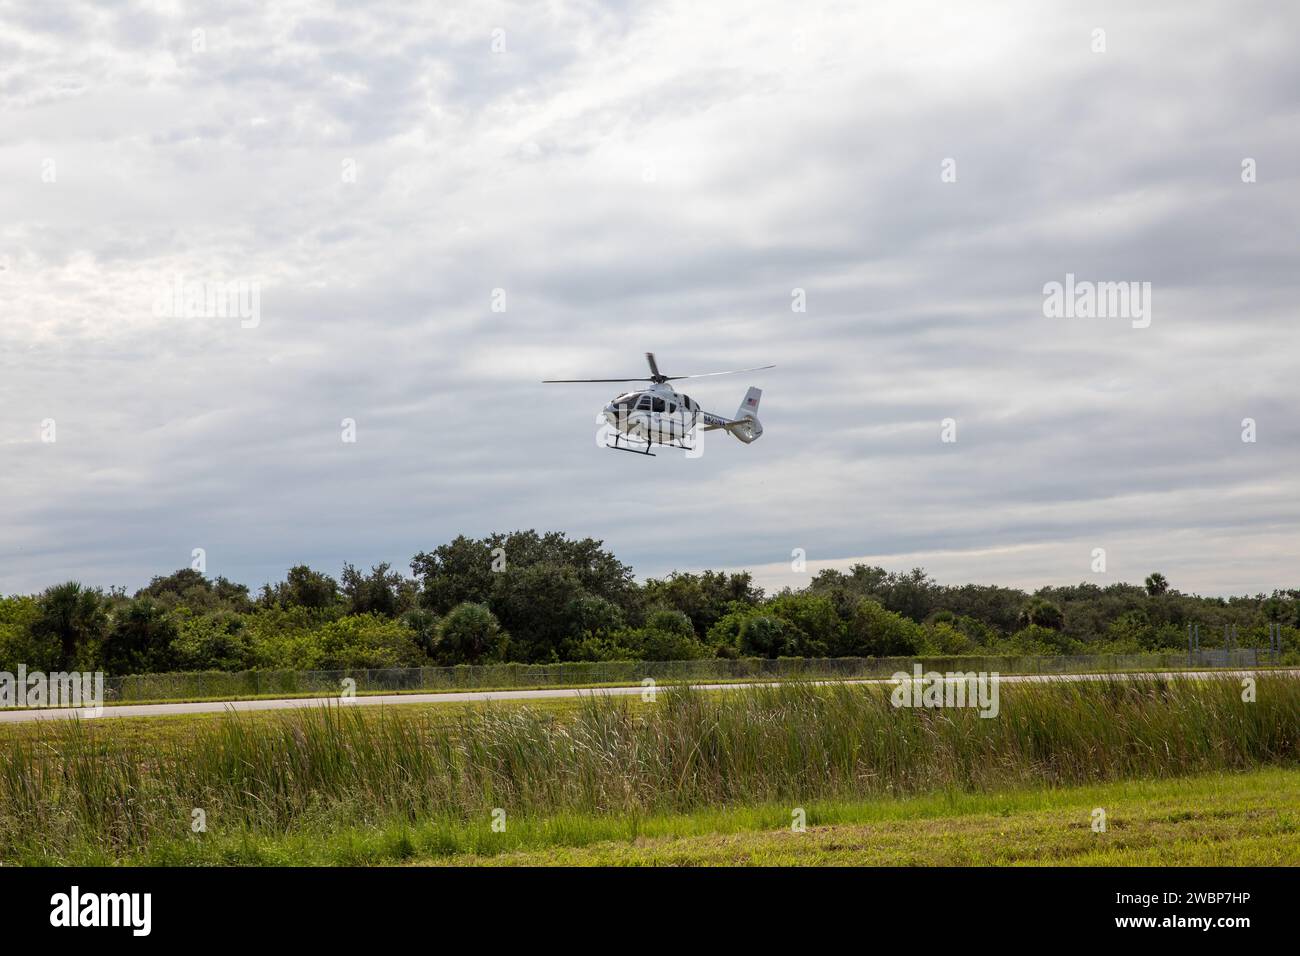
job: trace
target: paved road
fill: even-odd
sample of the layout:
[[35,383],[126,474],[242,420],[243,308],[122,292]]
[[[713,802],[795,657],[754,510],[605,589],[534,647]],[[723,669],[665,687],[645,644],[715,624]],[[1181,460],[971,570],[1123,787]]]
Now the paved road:
[[[620,696],[640,694],[646,688],[636,685],[623,687],[574,688],[373,695],[359,696],[348,702],[348,706],[375,706],[432,703],[455,703],[503,700],[538,700],[592,696]],[[173,715],[233,711],[283,710],[340,703],[338,696],[299,698],[120,705],[103,707],[103,718]],[[1253,676],[1257,673],[1280,673],[1300,677],[1300,669],[1279,671],[1226,670],[1210,671],[1184,671],[1124,674],[1007,675],[999,678],[1002,683],[1074,682],[1078,681],[1158,677],[1170,679]],[[50,709],[0,710],[0,723],[85,716],[81,710],[52,708]],[[696,688],[710,691],[777,686],[773,682],[697,684]],[[819,681],[814,683],[881,684],[893,683],[889,677],[840,681]]]

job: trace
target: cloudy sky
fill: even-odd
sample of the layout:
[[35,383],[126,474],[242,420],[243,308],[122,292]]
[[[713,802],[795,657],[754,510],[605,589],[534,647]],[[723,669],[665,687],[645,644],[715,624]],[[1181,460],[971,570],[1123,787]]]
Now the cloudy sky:
[[[336,574],[343,562],[397,564],[456,535],[532,527],[600,537],[642,576],[709,567],[752,568],[767,587],[802,583],[791,552],[806,551],[809,571],[864,560],[898,570],[922,564],[945,583],[1039,584],[1136,580],[1159,568],[1180,589],[1220,595],[1300,586],[1300,228],[1300,7],[1247,2],[925,4],[598,3],[0,3],[0,593],[31,591],[68,578],[133,589],[206,549],[208,571],[257,586],[302,561]],[[540,386],[540,378],[642,376],[647,349],[670,374],[778,363],[776,370],[689,384],[701,405],[730,415],[749,384],[763,386],[764,438],[750,447],[713,433],[698,460],[670,452],[648,459],[598,449],[593,416],[617,386]],[[1081,281],[1151,283],[1149,327],[1120,316],[1047,317],[1043,287],[1072,273]],[[257,290],[257,321],[167,308],[176,281]]]

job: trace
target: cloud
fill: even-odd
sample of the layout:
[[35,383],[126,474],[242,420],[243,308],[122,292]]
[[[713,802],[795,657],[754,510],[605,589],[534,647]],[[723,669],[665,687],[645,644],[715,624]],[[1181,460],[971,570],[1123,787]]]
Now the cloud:
[[[1294,315],[1297,190],[1296,13],[1262,4],[1107,4],[1070,12],[1026,2],[968,11],[902,3],[799,8],[748,4],[463,4],[416,12],[403,5],[242,4],[218,13],[171,4],[0,11],[0,177],[0,458],[0,591],[32,590],[69,577],[134,588],[205,547],[211,571],[256,585],[302,560],[335,572],[343,563],[397,562],[454,536],[531,526],[602,538],[642,575],[708,567],[758,567],[769,587],[801,583],[788,569],[790,550],[804,547],[813,566],[926,564],[947,581],[1027,584],[1136,579],[1159,567],[1178,588],[1212,593],[1294,586],[1300,569]],[[639,374],[646,349],[672,374],[762,364],[764,439],[747,447],[715,433],[700,460],[610,454],[596,446],[594,414],[618,387],[539,385],[540,378]],[[1153,320],[1044,318],[1042,286],[1071,272],[1085,280],[1152,282]],[[158,316],[150,303],[175,279],[258,284],[262,321]],[[748,383],[742,377],[684,383],[705,407],[729,414]],[[1108,573],[1090,573],[1091,548],[1108,548]],[[357,421],[357,443],[340,441],[344,418]],[[957,442],[940,442],[943,419],[956,420]],[[1246,417],[1257,421],[1258,441],[1239,440]],[[59,441],[41,442],[41,422],[53,418]],[[791,312],[792,289],[806,292],[807,312]],[[1257,163],[1258,182],[1241,182],[1244,159]],[[506,312],[491,311],[493,290],[506,290]]]

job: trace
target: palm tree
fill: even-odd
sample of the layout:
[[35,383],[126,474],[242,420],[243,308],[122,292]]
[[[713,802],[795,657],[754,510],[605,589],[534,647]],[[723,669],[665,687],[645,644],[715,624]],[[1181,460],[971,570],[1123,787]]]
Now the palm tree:
[[39,601],[39,615],[32,625],[32,634],[39,638],[56,638],[61,648],[61,667],[71,670],[76,668],[79,649],[95,638],[103,636],[107,626],[107,617],[104,610],[102,594],[97,590],[83,587],[79,582],[71,581],[46,589]]
[[1020,623],[1025,626],[1035,625],[1053,630],[1059,630],[1063,628],[1064,618],[1061,608],[1055,604],[1043,598],[1035,596],[1021,609],[1019,616]]
[[1145,587],[1148,595],[1153,596],[1164,594],[1168,589],[1168,582],[1164,575],[1158,572],[1154,572],[1145,578]]

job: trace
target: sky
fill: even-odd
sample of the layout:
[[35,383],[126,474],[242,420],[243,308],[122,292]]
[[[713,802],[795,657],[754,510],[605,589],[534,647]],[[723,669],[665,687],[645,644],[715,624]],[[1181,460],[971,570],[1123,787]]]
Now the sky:
[[[0,0],[0,593],[28,593],[68,579],[131,590],[202,555],[206,570],[256,587],[301,562],[326,571],[409,559],[456,536],[529,528],[600,538],[642,578],[705,568],[750,569],[764,587],[800,586],[822,567],[927,568],[940,582],[1016,585],[1135,582],[1158,569],[1181,591],[1226,595],[1300,586],[1300,267],[1300,6],[1258,2],[720,3],[35,3]],[[599,448],[594,416],[620,385],[540,385],[541,378],[645,376],[647,350],[669,375],[776,364],[773,370],[678,384],[708,410],[731,415],[749,385],[762,387],[763,438],[749,445],[709,432],[700,457],[627,455]],[[1132,303],[1053,312],[1045,288],[1072,283],[1135,283]],[[186,308],[185,289],[233,289],[232,307]]]

